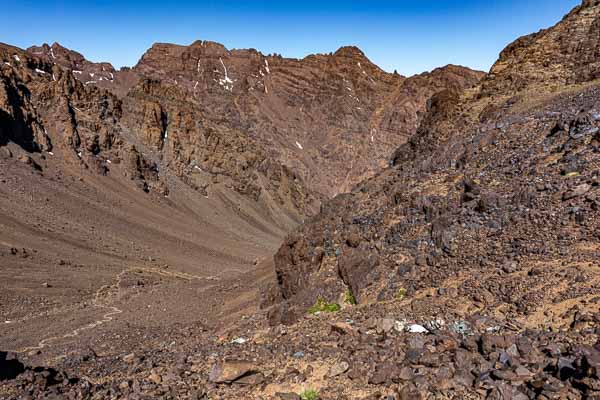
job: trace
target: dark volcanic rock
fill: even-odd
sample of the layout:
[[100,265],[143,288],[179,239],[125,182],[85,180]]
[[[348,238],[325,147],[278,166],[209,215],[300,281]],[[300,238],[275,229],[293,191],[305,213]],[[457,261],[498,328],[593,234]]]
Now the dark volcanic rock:
[[17,376],[25,371],[25,366],[12,354],[5,352],[0,351],[0,381],[5,380],[15,379]]

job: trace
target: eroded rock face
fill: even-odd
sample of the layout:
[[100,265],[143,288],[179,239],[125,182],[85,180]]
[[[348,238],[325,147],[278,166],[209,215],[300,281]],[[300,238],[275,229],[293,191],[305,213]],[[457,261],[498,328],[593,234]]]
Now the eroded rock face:
[[[254,201],[273,204],[298,223],[304,216],[315,213],[319,198],[308,189],[299,175],[272,158],[262,145],[244,131],[206,120],[202,109],[187,100],[188,93],[176,85],[166,84],[160,80],[143,78],[139,73],[129,82],[122,79],[129,71],[115,71],[109,65],[91,63],[78,54],[55,44],[25,51],[9,46],[1,46],[2,76],[0,141],[2,145],[13,142],[30,152],[56,152],[55,160],[79,165],[105,176],[112,171],[130,176],[135,185],[144,191],[168,195],[167,177],[171,174],[206,195],[208,186],[221,185],[232,189]],[[108,92],[103,87],[118,87]],[[128,96],[119,98],[126,91]]]
[[287,59],[277,55],[266,56],[255,50],[229,50],[217,43],[198,41],[189,46],[157,44],[147,51],[135,67],[116,71],[109,63],[91,63],[80,54],[56,44],[32,47],[25,51],[7,46],[3,47],[4,126],[8,127],[1,136],[4,143],[13,141],[29,151],[41,150],[51,151],[53,144],[66,148],[68,162],[81,163],[102,174],[109,174],[112,161],[135,160],[123,164],[137,185],[144,190],[152,188],[163,194],[168,193],[167,175],[171,173],[206,196],[211,185],[224,185],[256,201],[271,203],[290,211],[292,219],[298,221],[315,212],[321,199],[348,190],[361,180],[372,175],[386,165],[389,152],[413,133],[422,117],[427,100],[432,94],[450,87],[459,89],[475,85],[484,74],[460,67],[450,66],[408,79],[396,74],[386,73],[373,64],[356,47],[343,47],[333,54],[309,56],[301,60]]
[[[534,63],[542,83],[556,82],[549,78],[555,71],[568,72],[562,87],[549,94],[541,91],[534,101],[513,86],[506,90],[498,84],[500,73],[485,79],[479,91],[451,89],[437,93],[428,103],[428,111],[415,136],[395,151],[390,162],[392,168],[361,184],[350,194],[338,197],[322,207],[321,213],[288,238],[275,258],[280,295],[290,315],[301,315],[320,296],[335,302],[349,289],[360,303],[403,298],[428,288],[435,288],[450,280],[458,282],[458,294],[489,310],[504,309],[507,318],[517,319],[540,312],[550,303],[571,299],[583,306],[587,303],[582,293],[599,293],[595,281],[585,283],[563,268],[570,264],[581,272],[596,259],[595,249],[598,245],[597,188],[599,184],[597,171],[598,133],[600,118],[599,88],[588,80],[593,77],[576,71],[592,71],[594,61],[581,64],[590,50],[586,44],[594,41],[595,31],[589,28],[600,14],[597,2],[585,2],[555,27],[533,37],[521,40],[518,51],[512,45],[504,52],[500,62],[511,54],[518,53],[506,71],[527,71]],[[559,37],[570,51],[555,53],[555,43],[546,45],[546,40]],[[490,99],[487,91],[494,85],[498,95]],[[565,86],[572,79],[585,85]]]
[[[124,100],[127,124],[139,131],[152,147],[162,150],[164,136],[176,114],[183,112],[200,124],[224,131],[241,131],[253,139],[265,152],[268,158],[288,167],[311,189],[327,197],[347,191],[363,179],[372,175],[386,165],[389,152],[414,133],[423,114],[427,99],[436,92],[451,87],[470,87],[477,83],[484,74],[460,67],[450,66],[407,79],[399,75],[386,73],[370,62],[357,47],[343,47],[333,54],[309,56],[301,60],[289,59],[276,55],[264,55],[255,50],[229,50],[216,42],[198,41],[188,46],[158,43],[146,52],[134,68],[116,71],[107,63],[90,63],[81,55],[56,44],[30,48],[29,52],[72,71],[74,77],[86,85],[104,87]],[[193,136],[202,136],[203,127],[184,127]],[[184,152],[192,152],[193,145]]]
[[196,42],[188,47],[163,44],[154,45],[142,58],[134,70],[144,75],[178,87],[187,101],[196,105],[205,119],[221,126],[246,132],[264,146],[272,157],[289,166],[312,188],[328,196],[346,191],[361,180],[372,175],[386,163],[389,152],[415,131],[427,99],[435,92],[453,86],[465,87],[473,86],[483,75],[464,68],[451,66],[410,79],[384,72],[370,62],[360,50],[354,47],[345,47],[330,55],[314,55],[301,60],[288,59],[278,56],[266,56],[254,50],[228,50],[219,44],[211,42]]

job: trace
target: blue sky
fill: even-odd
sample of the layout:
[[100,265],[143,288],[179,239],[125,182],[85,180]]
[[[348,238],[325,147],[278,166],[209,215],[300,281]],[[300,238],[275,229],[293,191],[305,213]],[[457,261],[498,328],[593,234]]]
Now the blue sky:
[[65,0],[57,1],[8,0],[2,7],[0,22],[0,41],[22,47],[54,41],[81,52],[92,61],[108,61],[117,67],[134,65],[146,49],[156,42],[188,44],[197,39],[218,41],[230,48],[255,48],[265,53],[278,53],[284,56],[300,58],[308,54],[333,52],[342,45],[358,45],[371,60],[386,70],[411,75],[451,63],[465,65],[477,69],[488,70],[504,47],[519,36],[553,25],[582,0],[405,0],[385,1],[371,0],[237,1],[223,0],[219,1],[185,0],[170,4],[166,1]]

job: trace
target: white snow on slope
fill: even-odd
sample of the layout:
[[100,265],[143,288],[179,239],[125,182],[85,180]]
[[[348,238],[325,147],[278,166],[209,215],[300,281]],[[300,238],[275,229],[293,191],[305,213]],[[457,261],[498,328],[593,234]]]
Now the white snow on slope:
[[222,59],[223,58],[219,58],[224,70],[224,78],[220,78],[219,80],[219,84],[229,91],[232,92],[233,88],[233,80],[229,78],[227,69]]

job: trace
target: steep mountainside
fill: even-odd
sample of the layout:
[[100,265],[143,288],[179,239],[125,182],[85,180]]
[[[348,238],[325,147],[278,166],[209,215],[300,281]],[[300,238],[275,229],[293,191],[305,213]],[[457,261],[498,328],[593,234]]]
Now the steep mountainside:
[[[451,390],[459,398],[595,398],[598,394],[597,374],[571,365],[569,374],[560,360],[581,364],[581,356],[599,358],[597,341],[600,335],[599,214],[600,90],[595,79],[600,2],[586,0],[554,28],[520,39],[508,47],[479,88],[464,91],[450,90],[439,93],[429,101],[428,111],[415,136],[396,150],[389,161],[392,167],[324,205],[320,214],[289,236],[275,258],[276,278],[275,290],[268,293],[265,305],[278,304],[269,313],[272,322],[291,323],[303,318],[314,304],[341,304],[350,297],[372,311],[376,304],[392,313],[386,321],[419,324],[443,335],[471,331],[479,347],[466,363],[456,357],[442,386],[437,377],[445,357],[454,357],[454,350],[440,349],[434,337],[428,350],[434,353],[428,360],[393,354],[392,349],[380,349],[380,362],[387,366],[382,379],[376,369],[370,379],[397,385],[398,391],[433,398]],[[432,369],[418,376],[400,369],[407,363]],[[357,361],[358,377],[373,369],[373,362]],[[524,339],[534,347],[511,353],[509,347]],[[486,340],[497,340],[497,354],[486,349]],[[525,366],[535,379],[520,375],[516,365]],[[512,361],[502,362],[502,350],[509,352]],[[354,329],[367,329],[372,322],[364,321]],[[496,339],[478,335],[493,332],[499,334]],[[551,344],[561,348],[553,353],[545,348]],[[347,356],[356,351],[364,351],[359,347],[349,347]],[[540,355],[546,353],[555,359],[543,361]],[[465,340],[460,346],[474,352]],[[547,338],[546,332],[561,332]]]
[[[244,132],[263,146],[269,158],[287,166],[301,177],[310,188],[326,196],[330,196],[347,191],[363,179],[371,176],[385,166],[390,152],[415,132],[424,110],[426,100],[438,91],[451,87],[465,88],[476,84],[484,74],[460,67],[450,66],[416,77],[407,79],[399,75],[386,73],[370,62],[360,50],[354,47],[345,47],[330,55],[315,55],[299,60],[273,55],[266,56],[255,50],[229,50],[217,43],[198,41],[188,46],[156,44],[145,53],[135,68],[116,71],[108,64],[95,64],[82,60],[78,53],[70,52],[57,44],[31,48],[30,52],[75,71],[73,76],[85,84],[103,87],[124,98],[124,103],[131,106],[131,118],[126,114],[124,119],[145,117],[135,127],[144,137],[150,129],[152,135],[164,134],[171,122],[170,113],[177,124],[178,106],[184,105],[188,113],[194,113],[194,120],[223,129]],[[177,143],[181,134],[185,156],[169,145],[165,150],[165,156],[178,164],[177,169],[192,168],[189,162],[198,161],[190,157],[190,143],[178,126],[171,130],[171,136]],[[161,126],[147,126],[158,112]],[[161,148],[160,137],[150,137],[150,143]],[[140,105],[139,99],[142,94],[149,104]]]

